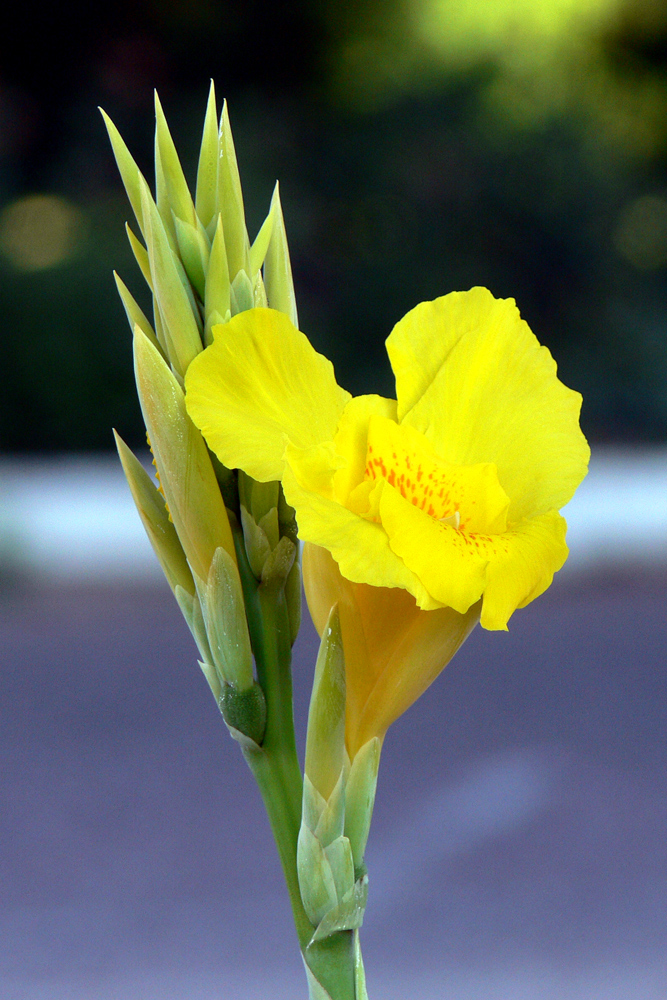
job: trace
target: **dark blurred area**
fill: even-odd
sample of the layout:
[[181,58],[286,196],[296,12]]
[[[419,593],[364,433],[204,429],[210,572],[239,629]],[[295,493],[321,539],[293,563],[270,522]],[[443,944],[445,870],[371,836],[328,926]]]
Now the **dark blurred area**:
[[667,5],[656,0],[474,0],[464,5],[447,0],[289,2],[146,1],[98,5],[22,3],[20,25],[3,34],[0,80],[0,289],[5,390],[0,398],[0,448],[6,452],[110,449],[112,424],[134,446],[144,441],[132,378],[129,335],[110,271],[115,267],[141,301],[143,290],[122,229],[130,214],[96,105],[110,113],[147,176],[152,170],[152,88],[157,86],[188,176],[193,179],[209,78],[229,101],[252,240],[264,216],[275,178],[280,180],[303,330],[334,361],[340,382],[352,391],[393,392],[383,342],[395,322],[418,301],[483,283],[496,295],[515,297],[526,320],[556,357],[563,381],[585,394],[584,429],[593,442],[667,440]]

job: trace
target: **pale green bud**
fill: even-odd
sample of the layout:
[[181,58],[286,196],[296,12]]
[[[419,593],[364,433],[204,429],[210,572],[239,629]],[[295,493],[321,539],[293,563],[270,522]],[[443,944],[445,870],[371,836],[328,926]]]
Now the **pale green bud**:
[[243,693],[254,685],[252,656],[242,589],[236,562],[224,548],[220,547],[216,551],[211,564],[206,585],[204,608],[208,639],[214,663],[225,683]]
[[160,163],[164,185],[166,210],[169,214],[169,219],[164,219],[166,226],[170,222],[173,216],[192,226],[195,225],[195,210],[187,183],[180,162],[157,92],[155,92],[156,131],[155,136],[156,162]]
[[274,220],[274,210],[275,204],[273,200],[268,214],[258,233],[256,238],[250,250],[250,274],[254,276],[258,274],[264,262],[271,238],[273,230]]
[[241,269],[236,274],[231,284],[230,294],[231,306],[231,314],[234,315],[248,310],[254,307],[254,293],[252,283],[245,270]]
[[218,129],[215,93],[213,81],[211,81],[204,123],[197,174],[195,205],[197,214],[205,228],[208,228],[212,221],[218,217],[217,204],[218,146]]
[[130,245],[138,265],[152,293],[153,290],[153,283],[150,268],[150,263],[147,251],[132,231],[128,223],[125,226]]
[[206,274],[209,266],[210,252],[210,244],[205,231],[197,218],[195,226],[185,222],[174,214],[173,218],[180,255],[187,275],[203,302],[205,295]]
[[164,498],[159,492],[151,478],[126,444],[114,430],[114,435],[119,456],[132,496],[149,539],[172,590],[179,588],[191,595],[195,592],[194,581],[184,553],[173,523],[170,521]]
[[249,271],[249,243],[246,229],[242,191],[235,150],[229,120],[227,103],[224,102],[220,122],[219,139],[217,190],[217,207],[222,216],[223,229],[226,245],[229,274],[232,281],[240,270]]
[[177,534],[194,574],[206,581],[215,550],[222,546],[235,559],[235,550],[226,510],[205,443],[186,412],[183,390],[158,351],[137,325],[134,338],[135,372],[141,406],[162,487]]
[[328,799],[336,784],[346,762],[345,743],[345,663],[338,608],[334,605],[322,635],[316,666],[308,718],[305,765],[305,773],[324,799]]
[[170,247],[165,228],[145,183],[141,186],[145,231],[153,286],[159,307],[169,350],[169,358],[178,374],[183,377],[191,360],[202,350],[202,342],[197,321],[198,311],[193,299],[189,283],[182,266]]
[[117,288],[126,313],[130,328],[133,332],[135,325],[138,325],[142,331],[156,348],[164,355],[163,349],[149,321],[123,282],[115,271],[113,273]]
[[381,751],[381,740],[375,736],[360,748],[353,760],[347,782],[346,795],[345,832],[350,841],[356,870],[361,870],[373,812]]
[[301,610],[302,604],[301,597],[302,581],[300,561],[297,557],[298,553],[298,546],[295,549],[295,559],[291,569],[286,578],[284,591],[289,620],[291,644],[293,645],[300,629],[301,621]]
[[265,532],[257,523],[251,514],[246,509],[241,503],[240,515],[245,547],[249,565],[256,578],[260,581],[265,563],[271,552],[271,547]]
[[273,217],[273,225],[264,265],[264,280],[269,306],[286,314],[297,329],[298,319],[289,252],[284,221],[280,201],[278,184],[276,186],[272,200],[270,213]]
[[144,233],[140,182],[144,179],[119,132],[107,114],[100,108],[107,130],[121,178],[142,234]]
[[205,306],[205,324],[207,344],[211,342],[211,330],[212,326],[225,321],[227,314],[231,315],[231,293],[225,243],[221,217],[218,215],[210,253],[208,268],[206,279],[204,300]]

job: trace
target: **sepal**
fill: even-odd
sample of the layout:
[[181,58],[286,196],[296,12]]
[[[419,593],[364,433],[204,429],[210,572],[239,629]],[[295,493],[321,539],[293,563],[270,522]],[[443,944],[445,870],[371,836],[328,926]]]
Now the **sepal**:
[[335,880],[330,861],[321,843],[304,822],[300,829],[297,846],[297,871],[302,901],[307,915],[313,926],[317,927],[325,915],[338,904],[338,898]]
[[295,561],[297,548],[288,537],[283,536],[267,558],[262,568],[261,575],[261,583],[266,589],[280,587],[284,587]]
[[261,580],[262,570],[271,550],[268,538],[265,532],[257,523],[241,502],[240,515],[245,547],[249,565],[257,580]]
[[214,667],[209,663],[198,661],[200,667],[209,686],[217,705],[222,691],[220,681]]
[[372,817],[375,798],[381,750],[381,740],[375,736],[360,748],[353,760],[347,782],[346,794],[345,833],[351,844],[356,871],[360,869],[362,865]]
[[368,895],[368,876],[364,875],[356,881],[337,905],[327,912],[318,925],[311,940],[315,941],[322,940],[338,931],[351,930],[356,930],[362,926]]
[[[212,671],[217,675],[217,671],[213,663],[213,658],[211,652],[200,602],[197,594],[191,595],[181,587],[177,587],[174,592],[182,614],[191,632],[199,651],[206,666],[205,674],[217,700],[220,693],[216,694],[207,671]],[[218,680],[218,689],[221,682]]]

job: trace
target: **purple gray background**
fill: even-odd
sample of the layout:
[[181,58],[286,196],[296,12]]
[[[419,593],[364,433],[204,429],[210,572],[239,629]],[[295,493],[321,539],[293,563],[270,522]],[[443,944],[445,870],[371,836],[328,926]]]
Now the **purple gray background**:
[[[426,696],[394,726],[386,740],[374,823],[367,855],[372,889],[362,938],[371,998],[523,1000],[662,1000],[667,994],[667,774],[665,770],[667,574],[656,569],[562,577],[545,596],[513,617],[509,634],[476,632]],[[200,1000],[224,997],[304,998],[306,991],[278,863],[257,792],[197,668],[193,643],[165,585],[35,584],[7,583],[0,594],[1,705],[0,754],[0,996],[5,1000]],[[295,679],[299,732],[303,726],[316,643],[309,621],[295,647]]]

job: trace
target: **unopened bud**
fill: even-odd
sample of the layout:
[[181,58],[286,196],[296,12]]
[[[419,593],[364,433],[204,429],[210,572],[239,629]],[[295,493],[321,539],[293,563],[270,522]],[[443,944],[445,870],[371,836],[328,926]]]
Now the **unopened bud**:
[[205,618],[208,638],[214,663],[225,683],[240,692],[246,692],[254,684],[251,649],[242,589],[236,562],[223,547],[216,550],[208,575],[205,599]]
[[229,685],[223,685],[218,703],[224,719],[230,729],[240,734],[261,747],[266,727],[266,705],[264,693],[258,683],[254,683],[252,687],[242,692]]

